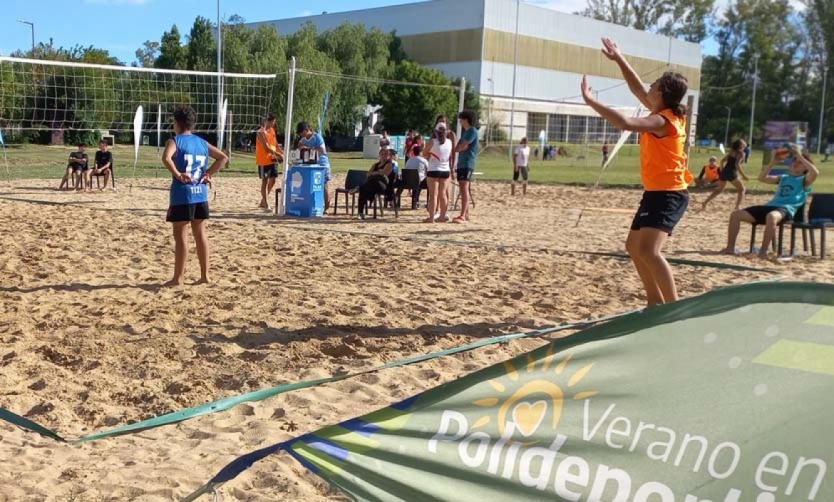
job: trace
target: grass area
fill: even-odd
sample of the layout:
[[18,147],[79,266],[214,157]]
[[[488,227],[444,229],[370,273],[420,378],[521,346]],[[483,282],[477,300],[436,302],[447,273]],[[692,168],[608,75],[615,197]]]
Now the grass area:
[[[585,157],[585,150],[581,145],[568,146],[571,157],[551,161],[531,160],[530,183],[592,185],[599,177],[601,160],[599,145],[590,146]],[[76,150],[71,147],[31,145],[8,145],[6,150],[11,179],[32,178],[61,178],[69,152]],[[608,186],[639,186],[639,149],[635,144],[623,147],[603,175],[600,184]],[[477,171],[484,173],[478,178],[486,180],[510,180],[512,173],[507,151],[484,151],[478,158]],[[140,148],[136,171],[136,177],[166,177],[165,169],[161,164],[156,147],[144,147]],[[360,152],[329,154],[334,172],[345,172],[350,169],[368,169],[373,161],[361,158]],[[132,176],[133,166],[133,146],[116,146],[112,148],[117,180]],[[255,176],[257,171],[252,153],[233,152],[230,166],[223,172],[227,175]],[[710,155],[721,156],[716,149],[696,148],[691,151],[691,163],[693,174],[697,175],[702,165],[706,164]],[[746,173],[752,178],[756,176],[762,163],[762,151],[753,151]],[[816,192],[834,192],[834,177],[827,177],[824,170],[815,187]],[[746,184],[750,190],[772,191],[772,186],[763,185],[754,179]],[[95,150],[88,148],[88,154],[92,159]]]

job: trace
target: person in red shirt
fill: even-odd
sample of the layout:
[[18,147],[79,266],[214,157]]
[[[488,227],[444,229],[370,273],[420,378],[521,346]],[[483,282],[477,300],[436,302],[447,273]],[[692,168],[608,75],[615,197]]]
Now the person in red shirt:
[[607,38],[602,38],[604,57],[617,63],[631,91],[651,113],[646,117],[626,117],[620,112],[597,101],[584,75],[582,80],[581,89],[584,101],[605,119],[618,129],[640,132],[641,181],[644,187],[643,196],[632,223],[625,245],[644,286],[649,306],[679,300],[672,269],[661,251],[669,236],[686,211],[689,201],[688,184],[694,179],[687,168],[684,147],[686,136],[686,107],[682,102],[688,91],[688,82],[682,74],[667,71],[646,90],[638,75],[626,60],[616,43]]

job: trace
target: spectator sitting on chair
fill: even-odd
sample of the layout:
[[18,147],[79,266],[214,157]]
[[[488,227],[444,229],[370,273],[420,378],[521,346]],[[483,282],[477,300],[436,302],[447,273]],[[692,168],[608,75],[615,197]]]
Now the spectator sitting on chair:
[[701,171],[696,180],[697,187],[701,189],[712,189],[716,187],[719,181],[719,166],[717,163],[717,159],[715,156],[711,156],[707,165],[703,166]]
[[397,159],[398,154],[395,148],[388,147],[389,155],[392,166],[392,171],[388,177],[388,181],[387,190],[385,194],[385,198],[386,206],[389,202],[393,208],[394,201],[394,190],[400,179],[399,165]]
[[92,177],[103,175],[104,177],[104,184],[100,190],[104,190],[107,186],[109,184],[112,173],[112,153],[107,150],[108,145],[106,141],[103,139],[98,142],[99,150],[95,153],[94,167],[86,172],[86,184],[91,190],[92,186]]
[[[416,209],[420,190],[427,189],[426,173],[428,166],[428,162],[422,155],[422,145],[414,144],[410,152],[410,156],[403,169],[406,170],[417,170],[419,175],[420,183],[420,188],[412,191],[412,209]],[[401,185],[397,187],[396,199],[399,200],[404,189]]]
[[783,222],[791,220],[798,208],[805,204],[807,196],[819,173],[818,168],[811,162],[811,158],[800,150],[797,145],[791,143],[790,148],[793,159],[788,174],[775,176],[768,174],[775,164],[784,159],[774,155],[770,163],[764,167],[758,177],[759,181],[777,185],[774,197],[766,204],[762,206],[754,206],[734,211],[731,215],[728,230],[728,237],[727,246],[721,251],[726,254],[739,254],[735,246],[741,222],[755,223],[766,226],[759,254],[759,258],[767,258],[768,249],[774,239],[778,225]]
[[72,188],[69,185],[71,178],[74,178],[74,188],[81,188],[85,174],[88,169],[88,156],[85,152],[87,146],[83,143],[77,144],[78,151],[70,153],[66,170],[59,186],[60,191],[65,185],[68,190]]
[[368,203],[374,199],[377,194],[386,194],[388,187],[389,177],[393,171],[393,166],[390,157],[390,153],[389,149],[385,148],[379,150],[379,158],[378,162],[374,163],[368,172],[368,176],[364,184],[360,186],[359,190],[358,211],[358,219],[364,220]]

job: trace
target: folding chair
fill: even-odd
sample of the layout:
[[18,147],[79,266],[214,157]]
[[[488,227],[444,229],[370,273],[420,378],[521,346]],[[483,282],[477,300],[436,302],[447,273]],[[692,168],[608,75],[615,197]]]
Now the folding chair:
[[399,184],[396,188],[394,204],[399,208],[401,205],[401,197],[404,190],[411,190],[412,205],[412,209],[416,209],[416,204],[419,199],[421,187],[421,182],[418,169],[406,169],[402,171],[402,177]]
[[[793,220],[784,220],[779,223],[777,227],[777,234],[771,242],[772,249],[778,256],[782,256],[783,252],[784,232],[785,224],[789,224],[804,221],[805,206],[804,204],[797,209]],[[750,246],[749,250],[751,254],[754,252],[754,248],[756,241],[756,236],[758,224],[753,222],[751,230]],[[793,240],[792,240],[791,249],[791,254],[793,254]],[[805,236],[803,232],[803,241]],[[792,239],[793,239],[794,236],[792,232]]]
[[[812,199],[810,205],[807,217],[804,221],[795,221],[792,226],[791,231],[791,253],[793,254],[795,242],[795,232],[798,229],[803,231],[803,242],[805,239],[805,231],[809,232],[810,236],[811,250],[812,257],[816,255],[816,248],[814,234],[814,230],[820,230],[820,259],[825,258],[826,246],[826,230],[829,228],[834,228],[834,194],[826,193],[812,195]],[[807,243],[804,248],[807,252]]]
[[351,195],[350,210],[350,214],[353,215],[355,210],[357,193],[359,188],[367,179],[367,171],[361,170],[349,170],[346,177],[344,187],[335,189],[335,198],[333,211],[333,215],[337,214],[339,194],[344,194],[345,198],[345,212],[348,213],[348,195]]
[[[111,164],[109,169],[110,171],[111,185],[114,190],[116,187],[115,180],[114,167],[114,163],[111,159]],[[91,175],[96,178],[96,188],[101,190],[101,177],[105,176],[105,173],[101,173],[99,174],[95,174]],[[91,177],[89,188],[92,189],[92,179]]]

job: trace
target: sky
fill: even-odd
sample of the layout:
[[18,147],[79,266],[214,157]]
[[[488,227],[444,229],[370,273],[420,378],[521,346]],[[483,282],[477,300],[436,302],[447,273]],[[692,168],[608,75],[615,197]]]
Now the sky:
[[[3,14],[0,18],[0,55],[7,55],[18,49],[28,51],[31,46],[31,31],[29,25],[16,22],[21,19],[34,23],[35,41],[47,43],[51,38],[56,46],[71,47],[77,45],[104,48],[124,63],[135,61],[135,51],[147,40],[159,41],[164,31],[176,24],[184,36],[199,14],[215,22],[217,15],[217,2],[213,0],[3,0]],[[336,12],[410,3],[417,0],[309,0],[305,2],[285,0],[220,0],[222,19],[236,14],[251,22],[304,16],[324,12]],[[575,12],[586,7],[586,0],[521,0],[526,3],[535,4],[565,12]],[[708,42],[702,46],[706,54],[715,52],[715,44]],[[717,0],[717,6],[727,5],[728,0]]]

